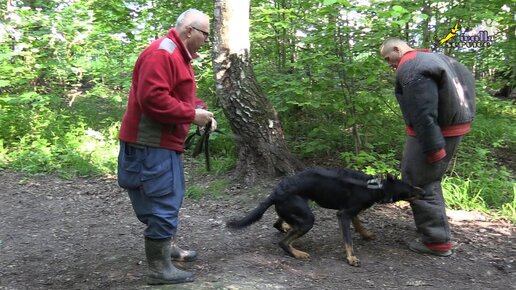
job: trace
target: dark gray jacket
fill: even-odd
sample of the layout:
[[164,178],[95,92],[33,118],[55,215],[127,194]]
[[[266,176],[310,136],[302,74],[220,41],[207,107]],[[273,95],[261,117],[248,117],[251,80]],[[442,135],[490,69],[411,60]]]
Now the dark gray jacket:
[[424,152],[431,152],[443,148],[445,144],[444,137],[459,136],[469,132],[471,123],[475,114],[475,81],[471,72],[463,65],[450,57],[435,53],[419,51],[414,50],[405,54],[398,65],[395,89],[395,93],[405,120],[408,134],[417,136]]

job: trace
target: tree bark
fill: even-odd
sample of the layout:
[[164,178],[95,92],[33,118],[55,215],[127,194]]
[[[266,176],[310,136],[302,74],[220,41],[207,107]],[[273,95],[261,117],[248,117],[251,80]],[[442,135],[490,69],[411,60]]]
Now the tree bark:
[[238,153],[238,159],[235,177],[248,183],[253,181],[260,175],[272,176],[291,175],[301,167],[301,163],[293,157],[286,145],[282,128],[276,112],[257,83],[250,59],[249,28],[249,18],[250,0],[215,0],[214,27],[214,46],[213,50],[214,70],[217,96],[223,108],[224,113],[229,121],[235,140]]
[[421,12],[429,17],[425,19],[422,24],[422,28],[423,42],[422,47],[426,47],[426,48],[430,47],[431,43],[430,28],[431,13],[432,13],[430,5],[432,5],[427,1],[423,1],[423,7]]

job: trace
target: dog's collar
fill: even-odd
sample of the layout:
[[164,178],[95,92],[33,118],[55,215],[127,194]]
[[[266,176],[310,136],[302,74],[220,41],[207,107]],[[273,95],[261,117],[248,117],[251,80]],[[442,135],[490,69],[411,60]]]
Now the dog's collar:
[[374,178],[367,181],[367,186],[365,186],[369,189],[382,189],[383,185],[383,184],[382,180],[378,178]]
[[[381,189],[383,188],[383,184],[382,180],[378,178],[374,178],[367,181],[367,186],[365,186],[369,189]],[[392,203],[394,200],[393,196],[391,194],[387,193],[384,193],[387,195],[379,202],[382,203]]]

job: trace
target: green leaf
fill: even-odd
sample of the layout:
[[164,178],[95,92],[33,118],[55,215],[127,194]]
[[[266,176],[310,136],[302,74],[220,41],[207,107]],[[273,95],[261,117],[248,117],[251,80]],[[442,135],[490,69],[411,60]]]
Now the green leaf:
[[392,9],[393,10],[402,14],[408,13],[408,10],[407,10],[401,6],[397,5],[394,5]]
[[344,5],[346,7],[351,7],[350,3],[348,1],[342,0],[324,0],[323,3],[324,6],[330,6],[336,3],[338,3]]
[[337,1],[338,0],[324,0],[323,3],[323,5],[328,6],[335,4]]
[[0,87],[6,87],[11,85],[11,82],[7,80],[0,80]]

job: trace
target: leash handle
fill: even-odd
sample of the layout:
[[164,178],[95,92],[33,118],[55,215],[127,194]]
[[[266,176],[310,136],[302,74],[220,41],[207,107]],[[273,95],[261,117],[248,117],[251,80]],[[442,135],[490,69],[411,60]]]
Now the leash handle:
[[193,144],[193,138],[196,136],[201,136],[199,127],[197,125],[196,132],[193,133],[189,135],[186,139],[184,143],[185,144],[184,146],[185,150],[188,150]]
[[[209,150],[209,141],[208,143],[210,133],[209,132],[211,128],[211,121],[207,126],[206,124],[205,133],[206,137],[204,138],[203,138],[205,150],[204,149],[205,156],[205,160],[207,171],[211,171],[210,155]],[[206,133],[207,132],[209,133]]]
[[[207,171],[211,170],[210,156],[209,151],[209,137],[212,123],[211,121],[205,125],[203,134],[201,134],[200,126],[197,126],[196,132],[189,135],[186,139],[184,143],[185,150],[188,150],[193,144],[193,140],[195,136],[201,136],[201,140],[196,144],[194,151],[192,155],[194,158],[204,151]],[[215,130],[216,133],[221,131]]]
[[189,135],[184,142],[185,146],[184,147],[187,151],[193,144],[193,140],[195,136],[201,136],[201,140],[196,144],[194,151],[192,155],[194,158],[204,151],[206,165],[207,171],[211,171],[211,166],[209,148],[209,137],[211,133],[216,132],[222,134],[226,134],[218,129],[217,129],[212,132],[211,131],[212,122],[211,121],[205,125],[203,134],[201,134],[200,126],[197,126],[196,132]]
[[204,146],[206,151],[206,146],[205,146],[208,142],[209,137],[210,133],[211,125],[211,120],[209,123],[205,125],[203,135],[202,133],[202,137],[199,132],[199,134],[201,137],[201,139],[194,150],[193,157],[197,157],[203,150],[203,148]]

